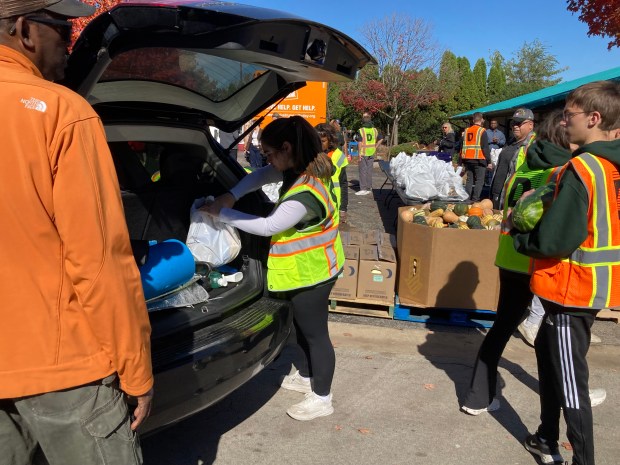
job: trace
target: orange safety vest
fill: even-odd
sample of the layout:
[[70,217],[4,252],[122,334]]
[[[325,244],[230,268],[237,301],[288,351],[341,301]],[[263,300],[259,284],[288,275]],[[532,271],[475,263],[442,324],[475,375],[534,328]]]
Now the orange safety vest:
[[481,144],[481,138],[485,131],[485,129],[478,125],[472,125],[465,130],[462,149],[461,150],[461,158],[464,160],[481,160],[485,159]]
[[620,174],[617,167],[609,161],[588,153],[583,153],[569,161],[560,174],[560,181],[568,166],[572,167],[587,190],[589,202],[588,215],[588,235],[584,242],[566,259],[535,259],[531,285],[532,291],[540,297],[566,307],[602,309],[600,308],[620,306],[620,210],[618,198],[620,191],[617,186],[620,182]]

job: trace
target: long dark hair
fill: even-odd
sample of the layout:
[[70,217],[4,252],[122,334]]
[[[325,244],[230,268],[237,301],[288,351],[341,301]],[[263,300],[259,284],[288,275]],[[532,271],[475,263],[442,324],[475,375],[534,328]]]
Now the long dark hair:
[[267,125],[263,130],[261,136],[261,142],[276,149],[280,150],[286,141],[292,146],[294,170],[299,174],[306,173],[326,181],[331,178],[333,167],[330,159],[322,150],[321,140],[317,132],[303,117],[297,116],[286,118],[278,118]]
[[315,126],[316,131],[317,131],[320,137],[326,137],[328,140],[328,148],[330,151],[336,149],[338,145],[338,141],[335,128],[331,124],[325,123],[320,123]]

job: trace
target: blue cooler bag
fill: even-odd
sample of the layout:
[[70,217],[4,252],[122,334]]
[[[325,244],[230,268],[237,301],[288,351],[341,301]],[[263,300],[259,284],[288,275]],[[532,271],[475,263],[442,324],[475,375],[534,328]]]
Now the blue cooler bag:
[[195,264],[193,256],[188,247],[183,243],[175,239],[170,239],[162,242],[157,242],[153,241],[149,242],[148,257],[144,265],[138,267],[140,272],[145,297],[146,301],[163,295],[179,287],[192,279],[195,271]]

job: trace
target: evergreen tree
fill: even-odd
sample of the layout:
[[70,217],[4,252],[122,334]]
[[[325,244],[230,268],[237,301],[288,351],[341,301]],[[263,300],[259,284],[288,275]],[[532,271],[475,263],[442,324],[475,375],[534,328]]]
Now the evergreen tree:
[[487,82],[487,103],[490,104],[505,100],[507,97],[506,74],[505,67],[505,61],[500,52],[496,50],[491,56],[489,63],[490,67]]
[[561,82],[561,78],[556,77],[568,68],[558,68],[559,62],[555,56],[548,53],[548,47],[536,38],[532,43],[525,42],[512,59],[508,61],[506,70],[507,72],[507,79],[508,97],[514,97],[532,92]]
[[487,101],[486,82],[487,76],[487,72],[486,63],[484,59],[480,58],[476,62],[473,69],[473,78],[475,90],[475,97],[474,106],[481,106],[485,105]]
[[457,112],[463,112],[474,108],[476,100],[476,88],[474,82],[473,73],[472,73],[469,60],[465,57],[457,58],[459,73],[459,89],[455,99],[457,103]]
[[459,67],[456,55],[450,51],[445,51],[442,57],[439,70],[439,85],[440,93],[439,111],[447,115],[451,115],[455,113],[457,109],[457,104],[456,97],[459,91],[459,83],[460,79],[459,74]]

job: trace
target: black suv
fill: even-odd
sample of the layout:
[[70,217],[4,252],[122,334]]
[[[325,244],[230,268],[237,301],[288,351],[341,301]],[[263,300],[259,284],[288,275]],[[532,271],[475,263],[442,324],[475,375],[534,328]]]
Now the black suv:
[[[311,81],[343,81],[355,78],[357,71],[374,59],[357,43],[332,28],[277,11],[225,2],[155,1],[126,1],[95,18],[82,33],[71,54],[64,84],[86,97],[103,121],[119,179],[128,227],[132,240],[162,240],[174,238],[184,242],[188,234],[190,208],[195,198],[222,194],[235,185],[246,172],[211,135],[209,126],[231,133],[264,109]],[[292,316],[287,302],[269,297],[265,291],[265,261],[270,241],[241,233],[242,251],[230,266],[244,272],[242,282],[209,291],[209,300],[188,307],[166,308],[151,313],[153,361],[156,381],[154,409],[142,432],[147,432],[168,425],[209,406],[250,379],[275,358],[284,345],[291,327]],[[236,208],[255,214],[268,214],[271,204],[261,191],[241,199]]]

